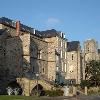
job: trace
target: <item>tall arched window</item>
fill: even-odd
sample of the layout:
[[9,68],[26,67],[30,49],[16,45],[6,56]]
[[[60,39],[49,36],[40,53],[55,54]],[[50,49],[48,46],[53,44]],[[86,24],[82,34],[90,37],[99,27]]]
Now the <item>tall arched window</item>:
[[45,72],[43,67],[42,72],[43,74]]

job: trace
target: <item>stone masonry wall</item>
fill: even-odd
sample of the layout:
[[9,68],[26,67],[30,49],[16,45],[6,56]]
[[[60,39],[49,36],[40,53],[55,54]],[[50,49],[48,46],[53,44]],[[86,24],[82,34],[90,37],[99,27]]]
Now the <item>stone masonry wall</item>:
[[[67,70],[66,79],[75,79],[77,84],[81,83],[80,82],[81,74],[81,70],[80,57],[80,52],[78,51],[73,51],[71,52],[67,52]],[[73,56],[73,57],[72,58],[72,56]]]
[[48,43],[41,39],[35,36],[31,36],[31,45],[30,43],[31,48],[30,52],[31,58],[31,66],[33,67],[33,71],[34,73],[39,72],[40,77],[41,75],[45,77],[47,76],[48,72]]

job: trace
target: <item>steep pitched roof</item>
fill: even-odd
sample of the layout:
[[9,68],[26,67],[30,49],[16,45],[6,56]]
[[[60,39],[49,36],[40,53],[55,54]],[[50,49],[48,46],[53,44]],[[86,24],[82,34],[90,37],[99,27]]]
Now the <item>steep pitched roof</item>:
[[79,41],[70,41],[72,42],[67,42],[67,50],[68,52],[73,51],[77,51],[80,43]]
[[[1,17],[0,20],[0,24],[3,24],[13,28],[16,28],[16,21],[9,19],[5,17]],[[34,28],[32,28],[28,26],[24,25],[20,23],[20,30],[26,32],[34,33]]]
[[56,29],[50,29],[52,30],[40,31],[36,31],[36,35],[38,35],[42,37],[43,38],[49,38],[59,36],[61,37],[61,32],[54,30]]
[[[34,34],[34,30],[35,29],[25,25],[24,26],[21,22],[20,24],[20,30],[22,31],[31,33],[31,35],[34,35],[32,34],[36,35],[37,37],[44,38],[49,38],[58,36],[65,39],[64,36],[64,34],[62,33],[63,32],[57,31],[54,29],[44,31],[40,31],[36,30],[35,33],[36,34]],[[9,19],[5,17],[1,17],[0,20],[0,24],[3,24],[10,27],[15,28],[16,28],[16,21]]]

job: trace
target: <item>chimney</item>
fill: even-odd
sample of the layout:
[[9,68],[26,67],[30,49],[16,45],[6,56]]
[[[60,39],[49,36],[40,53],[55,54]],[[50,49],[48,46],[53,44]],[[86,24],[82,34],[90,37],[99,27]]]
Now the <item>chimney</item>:
[[19,36],[20,30],[20,21],[17,21],[16,24],[16,36]]
[[34,35],[35,33],[35,28],[34,30]]

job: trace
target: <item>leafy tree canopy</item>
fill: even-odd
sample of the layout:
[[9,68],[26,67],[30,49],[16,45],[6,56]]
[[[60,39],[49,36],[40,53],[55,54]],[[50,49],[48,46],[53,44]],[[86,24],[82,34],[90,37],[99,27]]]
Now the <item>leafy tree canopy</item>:
[[86,72],[85,77],[88,82],[89,80],[90,85],[93,86],[98,86],[99,85],[100,87],[100,61],[91,60],[93,61],[89,61],[86,65],[85,74]]

